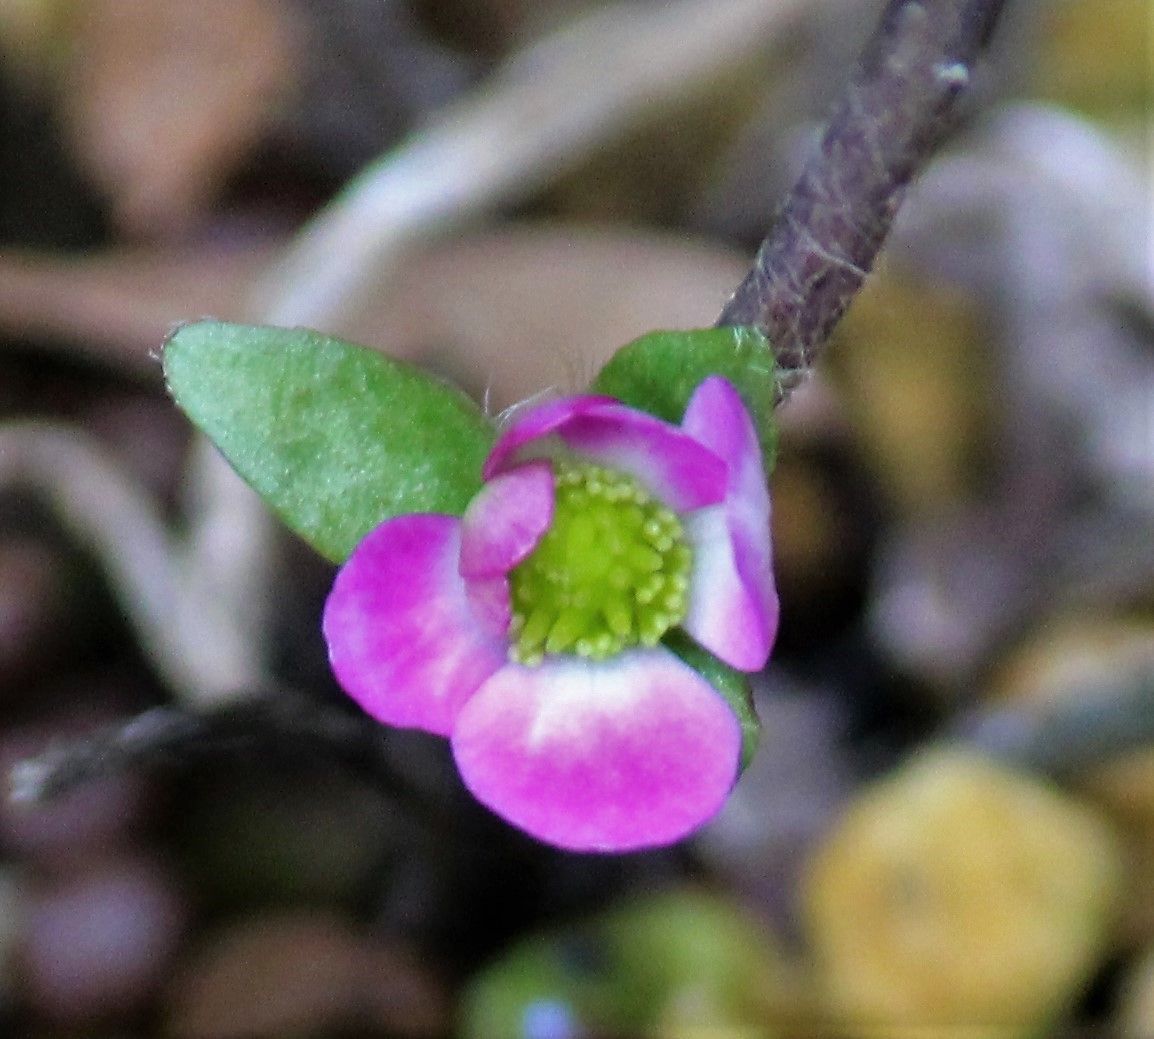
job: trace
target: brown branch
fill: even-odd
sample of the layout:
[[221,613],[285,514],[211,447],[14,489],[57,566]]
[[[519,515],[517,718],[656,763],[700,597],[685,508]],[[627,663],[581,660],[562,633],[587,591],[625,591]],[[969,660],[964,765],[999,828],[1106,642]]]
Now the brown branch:
[[925,165],[951,129],[957,101],[971,82],[975,64],[1006,0],[891,0],[854,76],[834,110],[818,147],[781,207],[749,273],[722,312],[718,325],[756,325],[769,336],[782,372],[782,400],[804,378],[831,331],[862,284],[887,235],[910,182]]
[[251,692],[208,710],[177,706],[156,707],[82,737],[58,742],[35,756],[18,762],[8,774],[8,796],[16,804],[36,804],[62,795],[91,780],[126,771],[169,765],[185,765],[194,759],[260,753],[297,760],[302,753],[329,760],[372,783],[419,818],[446,822],[450,810],[435,794],[418,786],[394,763],[387,729],[361,715],[291,689],[282,688],[265,692]]

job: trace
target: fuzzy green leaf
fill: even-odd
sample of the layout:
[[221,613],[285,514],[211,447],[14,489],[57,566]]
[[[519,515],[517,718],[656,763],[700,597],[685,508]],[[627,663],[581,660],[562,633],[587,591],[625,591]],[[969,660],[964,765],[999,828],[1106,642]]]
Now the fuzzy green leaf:
[[362,537],[388,517],[415,512],[461,513],[481,485],[481,466],[495,436],[490,422],[465,394],[417,369],[368,349],[307,330],[247,326],[207,321],[181,326],[166,341],[162,360],[170,394],[191,419],[213,441],[236,470],[294,530],[334,563],[345,560]]
[[772,469],[777,440],[773,412],[777,387],[776,367],[771,346],[763,334],[752,327],[721,327],[702,330],[652,332],[621,347],[594,379],[592,391],[616,397],[627,404],[678,424],[695,388],[710,375],[722,375],[736,387],[757,428],[767,474]]

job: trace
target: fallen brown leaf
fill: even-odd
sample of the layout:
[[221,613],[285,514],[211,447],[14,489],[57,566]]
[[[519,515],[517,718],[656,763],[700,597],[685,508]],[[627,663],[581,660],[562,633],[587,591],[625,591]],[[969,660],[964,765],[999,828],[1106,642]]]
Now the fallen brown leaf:
[[139,238],[156,238],[187,228],[270,125],[296,81],[302,35],[292,6],[280,0],[206,0],[192,5],[179,0],[87,0],[76,5],[74,36],[61,84],[62,117],[77,160],[109,202],[120,229]]
[[[743,258],[728,249],[651,233],[527,226],[437,242],[402,259],[392,279],[336,327],[324,329],[426,366],[449,377],[497,410],[549,387],[572,391],[582,388],[616,347],[653,328],[706,327],[745,268]],[[0,250],[0,331],[11,337],[74,344],[76,350],[132,375],[160,378],[153,356],[174,322],[205,316],[243,321],[255,282],[270,257],[268,248],[137,249],[79,258]]]
[[270,254],[266,248],[241,249],[208,247],[182,249],[150,248],[118,250],[84,257],[24,250],[0,250],[0,333],[14,340],[26,339],[66,345],[81,355],[111,366],[133,377],[160,377],[159,366],[153,359],[163,337],[176,321],[204,314],[239,320],[245,313],[244,296]]

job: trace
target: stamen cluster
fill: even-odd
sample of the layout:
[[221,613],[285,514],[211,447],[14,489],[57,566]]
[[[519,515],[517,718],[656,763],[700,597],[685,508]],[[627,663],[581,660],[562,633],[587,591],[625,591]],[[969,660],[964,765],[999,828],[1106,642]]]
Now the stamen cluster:
[[570,461],[554,461],[555,495],[553,523],[532,554],[510,573],[512,609],[510,658],[526,665],[539,664],[547,654],[568,653],[600,661],[636,645],[653,646],[686,616],[691,556],[680,519],[631,476],[596,465]]

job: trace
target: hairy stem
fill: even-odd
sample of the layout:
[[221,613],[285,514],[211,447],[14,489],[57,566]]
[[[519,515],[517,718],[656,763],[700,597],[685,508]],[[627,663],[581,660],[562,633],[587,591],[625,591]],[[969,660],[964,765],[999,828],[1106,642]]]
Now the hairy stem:
[[887,235],[910,182],[925,165],[951,129],[957,101],[971,82],[975,65],[1006,0],[891,0],[849,85],[837,103],[819,145],[783,203],[749,273],[722,311],[718,325],[756,325],[770,337],[782,374],[781,399],[804,379],[837,321],[863,283]]

